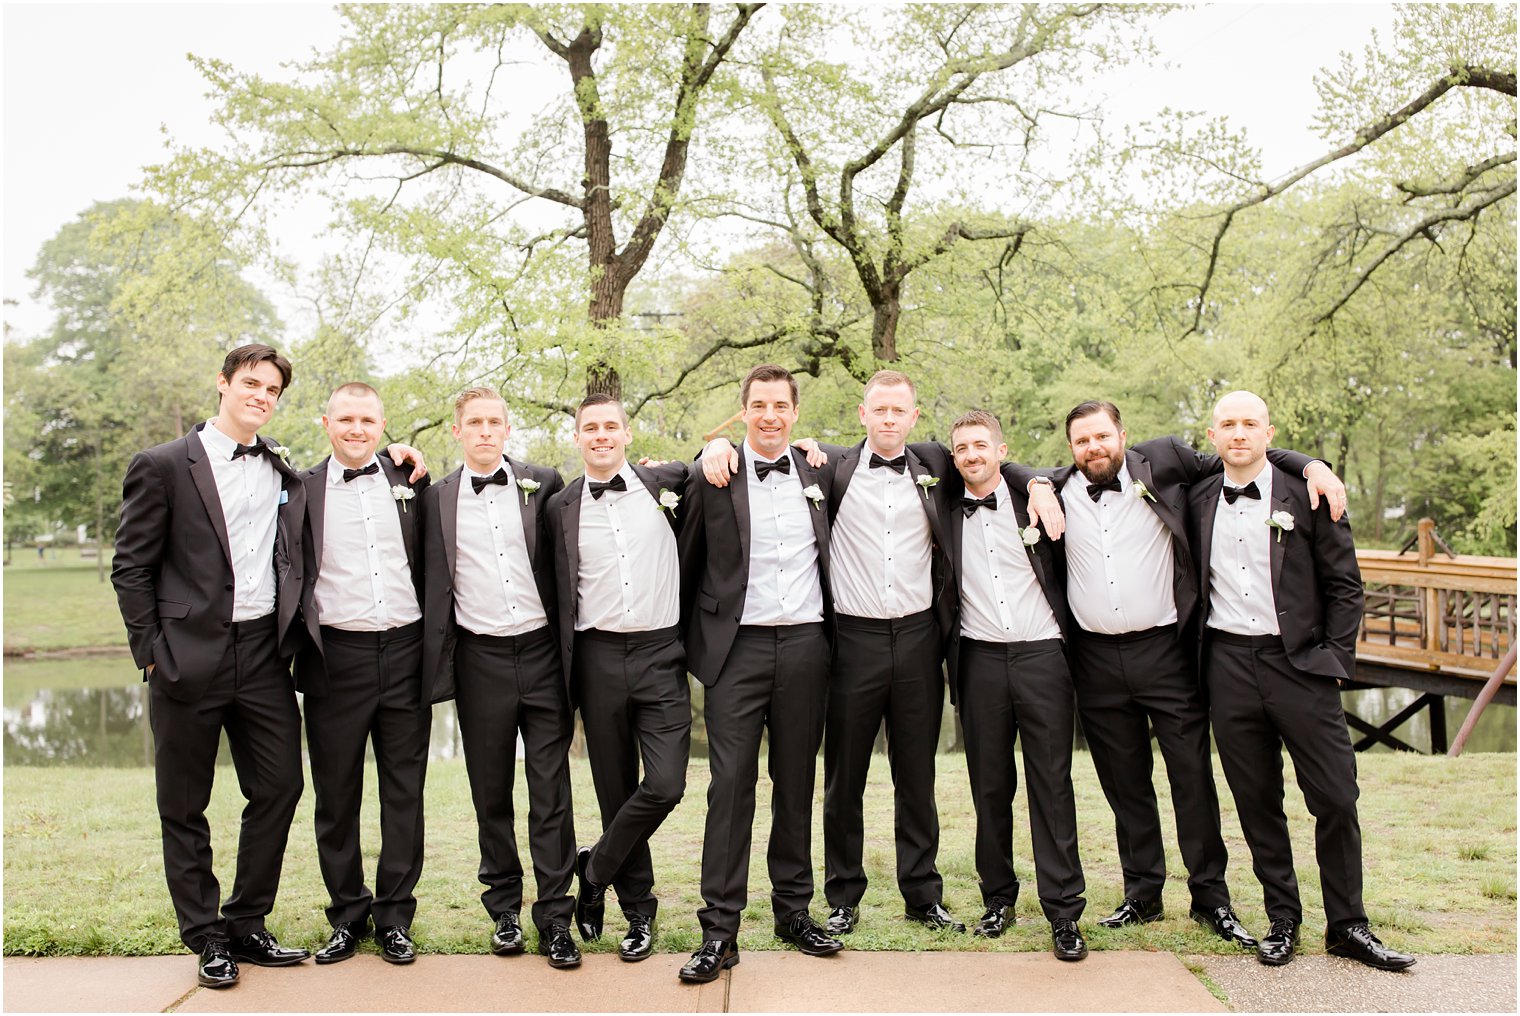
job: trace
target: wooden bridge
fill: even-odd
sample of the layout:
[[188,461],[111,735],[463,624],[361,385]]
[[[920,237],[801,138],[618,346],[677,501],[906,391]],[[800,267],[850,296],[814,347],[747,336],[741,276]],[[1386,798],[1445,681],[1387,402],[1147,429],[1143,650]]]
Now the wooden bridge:
[[1425,708],[1429,711],[1432,752],[1448,752],[1444,697],[1455,696],[1476,700],[1474,710],[1458,739],[1457,751],[1481,708],[1491,701],[1516,705],[1515,660],[1517,570],[1516,559],[1451,554],[1435,534],[1433,521],[1422,518],[1416,538],[1404,552],[1364,550],[1357,553],[1365,589],[1365,613],[1357,646],[1357,671],[1351,687],[1405,687],[1422,693],[1415,701],[1378,727],[1347,712],[1348,725],[1363,737],[1353,742],[1358,751],[1379,743],[1401,750],[1418,750],[1395,735],[1394,731]]

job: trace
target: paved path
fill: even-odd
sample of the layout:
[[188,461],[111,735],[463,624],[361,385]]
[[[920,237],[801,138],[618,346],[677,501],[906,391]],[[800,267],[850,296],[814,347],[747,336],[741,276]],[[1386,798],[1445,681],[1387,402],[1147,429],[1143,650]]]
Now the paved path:
[[[874,953],[849,951],[822,961],[790,952],[743,953],[740,964],[711,985],[683,986],[674,976],[685,956],[661,953],[640,964],[623,964],[610,954],[589,955],[578,971],[553,971],[538,957],[424,956],[408,968],[391,967],[370,953],[327,968],[308,963],[279,971],[244,965],[241,984],[216,992],[194,987],[194,959],[189,955],[134,958],[7,958],[4,962],[4,1007],[7,1012],[502,1011],[786,1012],[839,1011],[1081,1012],[1362,1011],[1516,1011],[1515,956],[1425,956],[1409,974],[1384,974],[1324,956],[1301,957],[1287,968],[1267,969],[1248,957],[1179,957],[1161,952],[1097,952],[1081,963],[1065,964],[1044,953]],[[1206,988],[1189,966],[1229,997],[1228,1007]]]

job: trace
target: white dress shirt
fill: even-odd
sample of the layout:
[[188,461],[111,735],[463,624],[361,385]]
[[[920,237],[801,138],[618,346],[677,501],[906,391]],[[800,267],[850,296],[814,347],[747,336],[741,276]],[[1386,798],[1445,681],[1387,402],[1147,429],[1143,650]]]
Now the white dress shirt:
[[763,482],[755,476],[754,464],[758,461],[779,461],[761,456],[746,445],[744,458],[749,474],[744,488],[750,509],[750,548],[745,601],[741,624],[775,626],[819,622],[824,617],[816,538],[810,513],[827,509],[825,504],[807,499],[794,461],[790,473],[771,472]]
[[1218,500],[1210,552],[1210,613],[1206,626],[1239,635],[1264,635],[1279,634],[1271,575],[1271,541],[1277,538],[1277,530],[1266,524],[1271,512],[1272,472],[1270,465],[1264,461],[1260,473],[1253,479],[1261,495],[1259,500],[1239,496],[1232,505],[1226,501],[1223,490],[1235,486],[1226,478]]
[[490,484],[475,492],[470,478],[479,475],[466,466],[461,471],[458,502],[454,584],[456,622],[463,628],[477,635],[520,636],[546,626],[547,616],[534,579],[528,556],[521,511],[523,493],[510,466],[503,458],[500,468],[505,470],[510,481],[504,485]]
[[1006,483],[1000,476],[995,493],[997,510],[981,508],[962,520],[961,636],[999,644],[1061,638],[1061,631],[1024,547]]
[[211,465],[228,537],[234,579],[233,622],[259,619],[274,611],[276,602],[274,555],[282,477],[267,457],[275,453],[266,449],[262,454],[233,457],[239,442],[218,431],[212,418],[199,434]]
[[665,511],[660,508],[632,467],[625,462],[617,475],[623,477],[627,490],[604,489],[601,498],[592,498],[589,476],[580,497],[576,630],[596,629],[622,633],[648,631],[674,626],[679,620],[679,574],[676,541]]
[[[313,594],[320,625],[358,632],[378,632],[416,622],[421,616],[401,529],[400,511],[383,471],[343,481],[344,466],[335,458],[329,458],[325,485],[322,554]],[[373,455],[367,465],[379,465]]]
[[1086,631],[1115,635],[1143,631],[1178,621],[1173,584],[1173,536],[1152,506],[1138,496],[1125,462],[1119,471],[1120,492],[1104,491],[1096,503],[1091,500],[1088,481],[1080,470],[1074,470],[1063,486],[1067,524],[1066,535],[1068,601],[1077,624]]
[[932,600],[932,534],[921,492],[906,468],[900,473],[885,467],[870,468],[873,451],[868,443],[864,446],[831,529],[831,573],[836,611],[841,614],[879,619],[897,618],[927,610]]

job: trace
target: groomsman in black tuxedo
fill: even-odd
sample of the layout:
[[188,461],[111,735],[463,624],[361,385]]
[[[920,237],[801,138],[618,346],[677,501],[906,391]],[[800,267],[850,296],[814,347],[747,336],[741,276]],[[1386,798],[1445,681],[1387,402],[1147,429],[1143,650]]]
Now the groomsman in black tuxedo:
[[[1186,531],[1186,489],[1220,468],[1218,459],[1198,453],[1175,438],[1160,438],[1128,449],[1117,406],[1093,400],[1072,408],[1065,423],[1074,464],[1053,471],[1053,486],[1064,494],[1067,598],[1075,624],[1070,648],[1080,719],[1101,784],[1114,815],[1125,885],[1123,903],[1099,925],[1114,927],[1160,920],[1166,872],[1159,811],[1152,778],[1152,728],[1166,765],[1195,920],[1244,949],[1257,946],[1233,910],[1226,880],[1227,851],[1222,839],[1210,751],[1207,710],[1195,670],[1192,648],[1198,588]],[[1293,452],[1276,452],[1290,469],[1308,471],[1320,488],[1343,502],[1344,489],[1323,464]],[[1023,466],[1013,466],[1016,481],[1028,482],[1033,504],[1052,500],[1052,481]]]
[[[264,926],[277,892],[289,828],[301,792],[300,721],[286,648],[301,595],[304,486],[284,460],[285,450],[256,434],[272,415],[292,376],[290,362],[267,345],[251,344],[230,351],[217,377],[218,413],[185,436],[135,454],[126,471],[112,575],[134,660],[149,684],[149,715],[154,738],[155,774],[167,882],[184,944],[199,954],[198,983],[211,988],[229,987],[239,978],[238,960],[271,967],[299,963],[310,953],[281,946]],[[232,894],[221,901],[206,816],[221,733],[225,729],[246,807],[242,813]]]
[[1053,954],[1064,961],[1080,961],[1089,951],[1077,923],[1085,907],[1071,771],[1075,704],[1064,644],[1068,629],[1061,556],[1030,518],[1027,496],[998,466],[1007,452],[999,422],[991,413],[971,411],[958,418],[951,427],[951,446],[965,490],[950,529],[950,554],[955,580],[947,593],[955,612],[949,648],[950,673],[966,738],[967,761],[976,815],[975,859],[986,911],[974,933],[998,938],[1013,921],[1019,883],[1012,864],[1012,805],[1018,783],[1012,750],[1017,737],[1022,748],[1040,906],[1051,926]]
[[1267,965],[1286,965],[1294,956],[1302,913],[1283,801],[1282,749],[1285,745],[1315,825],[1316,850],[1327,922],[1326,951],[1383,970],[1406,970],[1416,958],[1388,949],[1370,930],[1362,898],[1362,857],[1355,759],[1342,709],[1338,682],[1354,676],[1354,647],[1363,612],[1363,591],[1350,524],[1316,508],[1302,478],[1267,461],[1267,447],[1274,433],[1265,403],[1251,392],[1237,391],[1224,396],[1215,408],[1208,436],[1224,463],[1224,473],[1196,486],[1188,493],[1202,599],[1203,668],[1221,760],[1264,893],[1270,931],[1260,944],[1258,958]]
[[493,388],[469,387],[455,399],[453,434],[460,443],[464,465],[423,493],[425,571],[423,672],[430,702],[455,698],[479,832],[481,899],[494,924],[490,947],[498,956],[522,953],[525,942],[519,921],[523,875],[515,837],[513,795],[517,736],[521,732],[529,800],[529,841],[538,893],[531,915],[538,930],[538,950],[554,968],[578,967],[582,958],[569,933],[574,904],[569,892],[576,858],[568,755],[574,723],[550,619],[555,609],[552,547],[545,522],[545,504],[564,485],[557,471],[514,460],[502,452],[510,430],[504,400]]
[[[351,958],[373,919],[382,958],[401,965],[416,959],[409,930],[416,907],[414,890],[423,866],[423,799],[431,716],[422,678],[422,509],[418,494],[427,488],[426,478],[412,484],[405,470],[377,450],[386,422],[379,394],[367,384],[351,381],[334,389],[322,420],[333,454],[303,474],[306,491],[305,570],[302,609],[307,640],[294,661],[297,688],[302,691],[313,782],[318,861],[331,899],[326,914],[333,928],[329,942],[314,957],[319,965]],[[373,741],[380,797],[381,841],[373,893],[365,883],[360,835],[366,744]]]
[[617,952],[627,962],[651,956],[657,903],[648,840],[683,796],[690,745],[691,709],[684,653],[679,633],[680,582],[676,537],[681,525],[681,494],[687,470],[680,462],[651,467],[629,464],[625,454],[632,437],[623,405],[608,395],[592,394],[577,409],[574,440],[584,462],[585,476],[574,480],[547,502],[546,515],[556,557],[559,651],[571,703],[581,710],[592,774],[602,818],[603,835],[592,847],[578,850],[577,924],[584,940],[595,940],[602,932],[607,886],[614,887],[629,926]]
[[748,867],[762,736],[768,737],[768,766],[774,790],[768,860],[776,934],[809,955],[830,955],[843,947],[814,922],[807,910],[814,890],[811,857],[811,816],[817,754],[823,732],[829,660],[826,620],[830,617],[828,481],[787,445],[798,414],[798,386],[789,372],[772,364],[751,369],[740,390],[746,433],[739,473],[727,487],[718,488],[694,471],[687,479],[681,504],[682,615],[689,668],[703,685],[711,773],[701,872],[703,944],[679,973],[684,982],[709,982],[738,961],[737,933],[747,898]]

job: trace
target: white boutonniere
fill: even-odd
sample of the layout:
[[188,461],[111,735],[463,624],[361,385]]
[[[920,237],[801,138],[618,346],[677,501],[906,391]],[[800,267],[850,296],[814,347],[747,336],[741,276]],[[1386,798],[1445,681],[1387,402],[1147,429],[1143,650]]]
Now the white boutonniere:
[[1039,542],[1041,535],[1039,529],[1032,525],[1018,530],[1022,541],[1027,546],[1032,546]]
[[407,502],[415,498],[415,491],[403,484],[392,485],[391,494],[396,501],[400,502],[404,513],[408,510]]
[[660,489],[657,504],[657,508],[662,511],[669,511],[673,517],[681,499],[679,495],[672,491],[662,487]]
[[1295,520],[1293,515],[1286,511],[1275,511],[1266,521],[1267,525],[1277,530],[1276,538],[1279,543],[1282,539],[1282,534],[1293,530],[1295,526]]
[[817,484],[812,484],[803,489],[804,496],[811,500],[816,511],[817,510],[823,498],[823,494]]
[[1135,480],[1132,484],[1135,496],[1139,499],[1148,500],[1155,502],[1156,498],[1142,481]]
[[935,486],[939,483],[939,478],[931,475],[922,475],[917,478],[917,483],[921,488],[926,501],[929,497],[929,489]]
[[525,477],[516,479],[516,484],[520,487],[523,493],[523,504],[526,505],[529,495],[534,494],[540,489],[541,485],[538,481]]
[[284,462],[288,465],[290,453],[290,447],[281,445],[269,445],[269,450],[278,456]]

